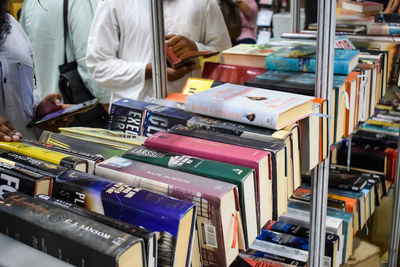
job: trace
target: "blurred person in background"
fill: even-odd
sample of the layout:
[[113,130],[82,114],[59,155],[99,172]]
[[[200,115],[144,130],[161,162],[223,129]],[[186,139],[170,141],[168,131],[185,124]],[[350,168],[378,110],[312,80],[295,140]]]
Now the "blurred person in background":
[[241,0],[236,2],[240,9],[240,15],[242,23],[242,29],[240,35],[233,41],[233,45],[244,43],[249,44],[255,44],[257,39],[257,24],[258,6],[255,0]]

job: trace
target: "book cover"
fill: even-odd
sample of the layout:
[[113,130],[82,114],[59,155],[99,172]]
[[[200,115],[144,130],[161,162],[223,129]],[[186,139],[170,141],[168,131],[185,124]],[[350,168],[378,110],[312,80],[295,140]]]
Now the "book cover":
[[67,154],[58,152],[43,148],[19,142],[0,142],[0,148],[32,157],[52,163],[73,169],[85,172],[87,171],[88,165],[87,161],[71,156]]
[[[293,46],[295,47],[282,48],[278,50],[274,53],[268,56],[266,62],[266,68],[269,70],[293,71],[298,72],[310,72],[315,73],[316,64],[315,47],[313,53],[311,48],[304,48],[304,46]],[[346,75],[350,73],[356,66],[358,64],[357,60],[358,50],[339,49],[335,49],[334,58],[334,74],[341,74]]]
[[178,56],[173,52],[171,48],[166,45],[165,46],[165,50],[167,58],[168,64],[173,68],[179,68],[185,65],[190,64],[194,61],[192,60],[199,57],[205,57],[205,58],[213,56],[217,54],[219,54],[219,52],[215,51],[190,51],[186,52],[179,56]]
[[266,46],[250,44],[239,44],[223,51],[223,63],[227,64],[238,65],[244,66],[251,67],[265,68],[266,56],[276,51],[280,47],[276,46],[272,46],[266,45]]
[[[367,185],[367,179],[364,177],[360,175],[345,173],[329,173],[329,187],[352,191],[359,192]],[[302,175],[302,180],[307,183],[311,184],[311,175]]]
[[125,150],[129,149],[132,145],[142,145],[147,137],[139,136],[136,134],[131,134],[126,132],[118,131],[114,131],[100,128],[78,127],[67,127],[63,128],[59,128],[61,136],[64,135],[79,139],[81,140],[93,142],[97,144],[106,145],[117,148],[118,149]]
[[192,112],[218,118],[226,119],[258,126],[275,129],[279,129],[310,114],[312,105],[311,103],[312,97],[305,96],[283,92],[278,92],[271,90],[255,88],[239,85],[230,84],[226,83],[193,95],[188,96],[185,102],[185,109]]
[[209,62],[206,62],[204,66],[203,71],[202,78],[214,80],[218,82],[238,84],[243,84],[249,80],[253,79],[262,74],[266,72],[266,70],[264,67],[262,68],[246,66],[229,64],[225,64]]
[[[295,189],[292,196],[291,197],[292,199],[299,200],[306,202],[311,202],[311,194],[309,190],[304,190],[303,188],[299,187]],[[337,209],[344,210],[346,209],[346,202],[342,200],[332,198],[328,197],[327,201],[327,205],[328,207],[332,207]]]
[[46,203],[37,198],[33,198],[17,192],[8,195],[5,199],[0,201],[0,211],[2,219],[0,222],[0,231],[5,234],[55,257],[75,265],[79,266],[84,262],[86,266],[133,266],[145,266],[143,244],[143,240],[139,238],[108,226],[70,212],[61,208]]
[[35,196],[39,194],[45,194],[50,195],[52,190],[53,179],[51,177],[36,173],[36,172],[13,165],[9,162],[5,163],[0,160],[0,197],[1,199],[6,192],[13,192],[17,191],[22,192],[30,196]]
[[97,213],[83,207],[46,195],[41,194],[37,196],[40,200],[44,202],[67,210],[70,212],[77,214],[81,216],[86,217],[124,232],[138,237],[144,239],[144,246],[146,258],[147,266],[152,267],[152,266],[156,267],[157,261],[157,236],[156,232],[149,231],[142,227],[137,226]]
[[236,257],[238,253],[238,243],[237,239],[238,233],[241,229],[235,228],[237,217],[237,212],[240,211],[236,186],[232,184],[178,171],[123,158],[114,157],[99,164],[96,173],[101,176],[137,187],[145,188],[154,192],[194,203],[197,207],[197,227],[199,231],[200,242],[202,245],[202,257],[204,265],[219,266],[229,266]]
[[151,192],[140,188],[129,186],[123,183],[113,181],[97,176],[72,170],[69,170],[56,179],[54,183],[52,196],[59,199],[78,205],[107,216],[124,221],[131,224],[143,227],[150,231],[155,231],[160,232],[160,236],[158,250],[159,251],[158,264],[164,264],[176,266],[188,266],[190,262],[190,255],[187,254],[194,228],[196,215],[196,209],[194,204],[188,202]]
[[288,179],[293,180],[293,177],[287,178],[289,169],[288,162],[288,157],[284,141],[273,138],[258,140],[258,141],[251,139],[216,132],[199,129],[195,129],[187,127],[181,125],[177,125],[168,130],[168,132],[185,136],[234,145],[256,149],[264,150],[270,152],[271,158],[271,165],[270,170],[272,181],[273,212],[273,218],[276,218],[285,211],[287,205],[288,183]]
[[269,171],[270,167],[270,152],[237,146],[201,139],[167,133],[160,132],[153,135],[146,140],[144,146],[150,148],[157,150],[183,154],[211,160],[220,161],[226,163],[233,164],[255,169],[256,177],[258,206],[260,221],[260,225],[264,225],[268,220],[272,218],[272,203],[271,199],[272,191],[272,183]]
[[222,162],[198,158],[174,153],[157,151],[141,146],[136,146],[124,153],[123,157],[133,160],[181,171],[230,183],[238,186],[240,207],[245,237],[246,249],[258,234],[260,228],[259,224],[257,205],[257,190],[254,169],[248,168],[242,166],[224,163]]
[[45,144],[82,152],[85,152],[96,155],[101,155],[105,160],[114,156],[122,156],[125,150],[119,149],[103,144],[86,141],[52,132],[48,131],[43,131],[39,139],[40,142]]
[[[275,267],[302,266],[306,266],[306,263],[303,262],[301,263],[295,260],[288,258],[269,253],[259,252],[255,250],[250,250],[245,253],[239,253],[239,256],[245,261],[252,267]],[[261,257],[254,256],[255,252],[256,253]]]
[[361,13],[371,11],[377,11],[378,14],[381,11],[383,11],[383,4],[381,3],[373,2],[369,1],[361,2],[355,2],[351,1],[349,2],[343,2],[342,4],[342,8],[345,9],[353,10]]
[[[350,167],[362,169],[368,169],[373,171],[382,172],[388,175],[387,164],[387,157],[384,151],[378,151],[371,149],[366,149],[354,146],[351,146],[351,156]],[[347,155],[348,149],[344,147],[340,147],[337,154],[337,164],[347,166]]]
[[110,114],[110,121],[108,127],[111,130],[122,131],[128,134],[144,136],[149,136],[160,131],[164,132],[169,128],[177,124],[185,124],[186,122],[193,114],[184,110],[171,107],[163,106],[158,104],[129,99],[121,99],[112,103]]

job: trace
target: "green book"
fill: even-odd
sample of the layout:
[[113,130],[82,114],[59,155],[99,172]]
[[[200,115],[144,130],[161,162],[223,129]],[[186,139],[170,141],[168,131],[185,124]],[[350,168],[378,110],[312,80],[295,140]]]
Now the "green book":
[[230,183],[236,185],[239,191],[239,202],[244,232],[244,238],[246,249],[255,239],[259,233],[260,226],[258,223],[258,215],[255,174],[254,169],[226,163],[183,155],[158,151],[146,148],[142,146],[134,146],[123,155],[123,157],[134,160],[167,168],[189,173]]

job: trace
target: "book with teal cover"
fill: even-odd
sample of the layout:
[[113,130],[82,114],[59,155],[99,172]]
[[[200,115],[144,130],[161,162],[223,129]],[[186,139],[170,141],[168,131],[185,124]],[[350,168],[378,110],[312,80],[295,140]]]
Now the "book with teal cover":
[[[188,245],[192,246],[193,235],[196,217],[196,206],[189,202],[155,193],[136,187],[129,186],[120,182],[116,182],[97,176],[73,170],[68,170],[59,176],[55,181],[53,188],[52,196],[57,198],[86,208],[93,211],[134,225],[141,226],[151,231],[159,231],[161,240],[165,236],[169,236],[174,242],[178,243],[180,230],[182,226],[181,221],[188,217],[192,224],[186,231],[190,231]],[[176,244],[171,247],[171,263],[181,251],[175,251]],[[182,261],[186,262],[182,266],[189,266],[190,262],[191,254],[188,254]],[[159,263],[166,258],[158,257]]]
[[[290,48],[283,48],[278,50],[267,57],[266,62],[266,68],[269,70],[294,71],[297,72],[315,72],[316,66],[316,57],[315,53],[311,55],[309,54],[304,55],[301,51],[297,54],[298,47],[292,47]],[[343,74],[345,75],[350,73],[358,63],[357,60],[358,50],[335,49],[334,58],[334,74]]]
[[254,169],[226,163],[179,154],[154,150],[141,146],[135,146],[126,152],[123,157],[133,160],[155,165],[210,178],[234,184],[238,187],[240,207],[246,239],[245,238],[247,248],[259,233],[260,226],[258,225],[259,219],[258,220],[257,197],[256,192],[257,192]]

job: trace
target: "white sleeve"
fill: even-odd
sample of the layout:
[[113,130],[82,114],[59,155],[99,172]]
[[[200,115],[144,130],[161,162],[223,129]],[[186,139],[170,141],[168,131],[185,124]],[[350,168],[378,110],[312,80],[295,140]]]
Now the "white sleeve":
[[211,50],[212,51],[222,51],[231,47],[232,45],[228,31],[221,11],[219,6],[216,0],[209,0],[206,5],[206,9],[203,28],[203,35],[200,42],[196,42],[197,47],[199,51]]
[[145,71],[146,63],[140,62],[129,62],[118,58],[120,42],[120,30],[118,20],[123,18],[118,19],[116,9],[111,6],[110,1],[99,1],[89,34],[86,59],[87,66],[93,77],[99,85],[112,91],[120,89],[128,89],[135,86],[143,88],[145,80]]

